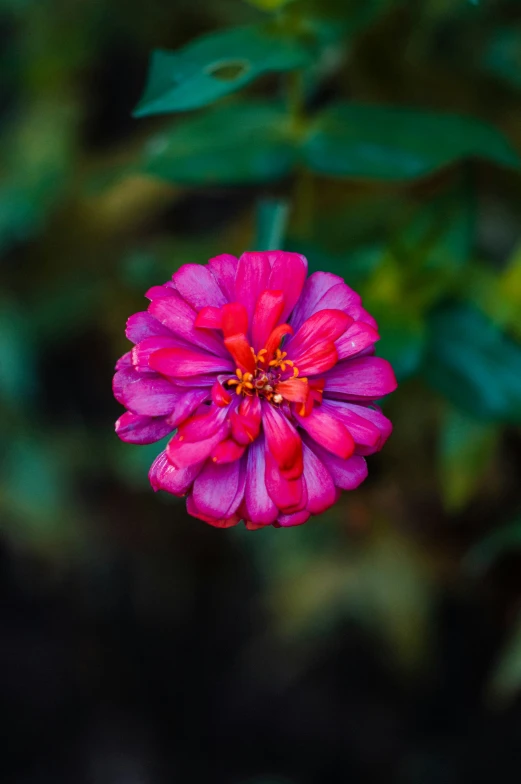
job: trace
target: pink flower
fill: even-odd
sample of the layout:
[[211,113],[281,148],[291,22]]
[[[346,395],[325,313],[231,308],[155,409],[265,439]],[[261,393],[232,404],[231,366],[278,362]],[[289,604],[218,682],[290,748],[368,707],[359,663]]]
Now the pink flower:
[[116,432],[122,440],[140,445],[156,441],[178,429],[151,467],[149,476],[153,488],[186,497],[188,513],[218,527],[229,527],[244,519],[248,528],[298,525],[333,505],[342,491],[355,489],[368,475],[364,457],[381,449],[393,427],[373,402],[397,388],[392,368],[386,360],[374,356],[374,342],[379,339],[374,319],[361,307],[361,298],[336,275],[317,271],[307,278],[307,260],[294,252],[245,252],[239,259],[227,254],[211,259],[207,266],[186,263],[166,284],[148,290],[149,308],[128,318],[126,335],[135,346],[118,361],[113,386],[116,399],[128,409],[116,423]]

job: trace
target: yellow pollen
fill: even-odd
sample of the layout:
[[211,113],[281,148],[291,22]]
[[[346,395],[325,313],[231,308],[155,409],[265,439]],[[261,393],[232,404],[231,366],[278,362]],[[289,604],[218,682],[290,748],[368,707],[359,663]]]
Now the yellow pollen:
[[[279,373],[284,373],[287,368],[292,370],[292,378],[298,378],[299,371],[292,360],[286,359],[287,353],[279,348],[275,350],[273,357],[269,362],[267,358],[267,348],[262,349],[256,354],[254,348],[249,346],[256,364],[254,373],[243,371],[236,367],[236,377],[226,380],[227,387],[235,387],[236,396],[245,395],[250,396],[254,394],[274,403],[279,404],[285,400],[283,394],[274,391],[274,386],[281,381]],[[308,379],[298,379],[304,381]]]

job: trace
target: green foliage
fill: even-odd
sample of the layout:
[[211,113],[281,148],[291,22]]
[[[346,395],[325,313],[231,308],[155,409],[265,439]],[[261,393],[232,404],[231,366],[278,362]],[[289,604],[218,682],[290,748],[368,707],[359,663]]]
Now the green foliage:
[[429,338],[423,373],[430,384],[459,408],[485,421],[521,423],[521,347],[510,340],[483,315],[467,305],[454,305],[436,313],[428,320]]
[[333,176],[396,181],[412,179],[428,175],[440,168],[461,160],[477,157],[483,158],[507,167],[520,168],[521,160],[504,137],[493,127],[470,117],[434,113],[393,106],[338,104],[322,112],[313,124],[304,147],[304,154],[307,165],[315,172]]
[[172,129],[150,139],[144,156],[143,171],[178,184],[232,184],[254,182],[265,182],[281,178],[291,170],[295,155],[288,132],[286,117],[283,107],[275,103],[251,101],[237,104],[220,106],[175,124]]
[[258,206],[257,219],[257,235],[255,244],[255,248],[261,250],[273,250],[283,248],[283,240],[288,217],[288,206],[287,202],[280,200],[270,199],[261,201]]
[[138,117],[199,108],[239,89],[266,72],[282,72],[304,67],[311,63],[311,51],[304,43],[291,36],[282,33],[272,26],[264,25],[232,29],[210,34],[194,41],[176,53],[157,51],[153,56],[145,92],[134,114]]

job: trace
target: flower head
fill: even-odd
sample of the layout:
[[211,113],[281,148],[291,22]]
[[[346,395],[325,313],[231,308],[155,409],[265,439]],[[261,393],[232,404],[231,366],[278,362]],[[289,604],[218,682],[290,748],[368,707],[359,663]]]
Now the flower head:
[[148,290],[149,309],[129,317],[126,335],[136,345],[118,361],[113,386],[116,399],[128,409],[116,423],[116,432],[122,440],[139,444],[152,443],[177,430],[149,471],[152,488],[186,497],[189,513],[217,527],[227,527],[244,520],[248,528],[297,525],[329,508],[338,498],[341,490],[355,489],[368,473],[364,457],[381,449],[393,426],[373,402],[397,388],[390,363],[373,355],[378,335],[374,319],[361,307],[361,299],[338,275],[317,271],[307,278],[307,260],[299,254],[274,251],[244,253],[239,259],[227,254],[211,259],[207,266],[186,263],[165,284]]

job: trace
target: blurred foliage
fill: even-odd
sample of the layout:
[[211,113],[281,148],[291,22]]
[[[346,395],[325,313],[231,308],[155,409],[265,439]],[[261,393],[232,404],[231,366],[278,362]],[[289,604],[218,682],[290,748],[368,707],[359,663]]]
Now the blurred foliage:
[[[109,394],[114,360],[129,348],[122,331],[128,314],[146,307],[143,292],[187,262],[202,262],[219,253],[280,246],[307,254],[311,269],[331,270],[357,289],[380,324],[379,353],[392,361],[401,385],[385,406],[396,430],[383,453],[370,459],[369,481],[322,518],[294,531],[218,532],[247,558],[259,580],[261,602],[275,638],[312,647],[347,620],[366,630],[401,671],[415,672],[430,663],[437,597],[462,580],[473,591],[490,565],[519,551],[519,528],[502,530],[520,512],[521,425],[521,19],[517,0],[423,0],[226,0],[216,3],[121,0],[3,0],[0,4],[2,67],[0,74],[0,250],[2,254],[0,314],[0,410],[4,432],[0,452],[0,510],[4,535],[17,546],[61,564],[119,547],[162,551],[169,536],[182,551],[189,530],[195,560],[216,534],[184,514],[182,503],[155,496],[147,486],[147,467],[161,446],[133,447],[117,442],[111,428],[119,410]],[[492,690],[513,694],[521,685],[521,647],[515,623],[520,581],[503,605],[507,658],[498,655]],[[146,525],[161,510],[161,532]],[[461,561],[486,566],[462,571]]]

